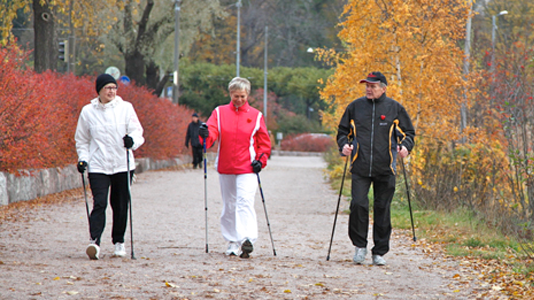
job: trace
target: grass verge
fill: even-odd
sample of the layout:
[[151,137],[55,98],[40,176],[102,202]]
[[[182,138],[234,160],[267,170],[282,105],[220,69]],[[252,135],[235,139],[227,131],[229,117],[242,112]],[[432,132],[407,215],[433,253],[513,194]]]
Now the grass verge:
[[[467,209],[460,207],[446,212],[420,208],[417,201],[411,193],[411,203],[417,241],[414,245],[429,248],[459,262],[462,266],[472,270],[473,277],[486,282],[489,288],[488,294],[480,293],[483,298],[488,296],[492,292],[496,292],[514,299],[534,299],[534,243],[530,241],[522,241],[514,237],[506,236],[497,229],[490,226]],[[410,213],[404,180],[403,176],[398,176],[396,193],[391,206],[392,225],[395,230],[399,230],[411,237],[412,233]],[[339,191],[345,161],[340,159],[335,151],[324,156],[329,166],[326,172],[330,179],[332,189]],[[350,200],[350,172],[347,170],[343,191],[344,199]],[[372,189],[369,196],[370,200],[370,211],[372,219]]]

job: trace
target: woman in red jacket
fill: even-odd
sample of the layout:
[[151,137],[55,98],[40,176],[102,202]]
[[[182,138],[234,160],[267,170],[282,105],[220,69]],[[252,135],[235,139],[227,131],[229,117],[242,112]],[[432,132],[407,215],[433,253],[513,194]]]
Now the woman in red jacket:
[[218,143],[218,153],[215,165],[218,172],[223,202],[223,208],[220,220],[222,235],[229,243],[226,255],[239,255],[243,258],[248,258],[253,249],[253,245],[257,238],[258,234],[256,215],[254,208],[255,195],[258,185],[256,174],[266,166],[271,150],[271,143],[262,113],[256,109],[249,106],[248,99],[251,87],[250,83],[246,78],[235,77],[229,84],[228,89],[232,101],[228,104],[217,107],[212,113],[208,121],[200,126],[199,133],[209,148],[217,139]]

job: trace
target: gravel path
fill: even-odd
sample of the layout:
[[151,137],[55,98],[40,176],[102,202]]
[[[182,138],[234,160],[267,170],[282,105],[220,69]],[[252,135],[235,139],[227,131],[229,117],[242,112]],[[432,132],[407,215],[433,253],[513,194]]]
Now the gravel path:
[[225,256],[226,243],[221,236],[218,219],[222,207],[217,174],[212,167],[208,172],[208,211],[209,253],[205,253],[204,182],[202,170],[157,171],[140,174],[132,188],[135,253],[138,260],[130,260],[129,230],[127,234],[127,258],[116,258],[111,256],[113,249],[110,239],[111,217],[108,208],[108,222],[102,240],[102,260],[90,261],[85,254],[88,237],[87,222],[82,194],[74,201],[59,205],[43,206],[32,211],[25,220],[0,223],[0,299],[314,299],[475,299],[474,292],[469,286],[473,283],[454,280],[455,274],[461,273],[457,263],[425,255],[418,245],[413,245],[409,237],[394,230],[391,251],[385,257],[388,263],[385,267],[372,266],[369,254],[364,265],[352,264],[353,248],[347,236],[348,215],[339,215],[330,261],[326,261],[338,191],[333,191],[326,182],[323,170],[325,165],[320,157],[294,157],[274,156],[261,174],[262,184],[277,255],[273,255],[262,202],[258,192],[256,206],[260,235],[250,259]]

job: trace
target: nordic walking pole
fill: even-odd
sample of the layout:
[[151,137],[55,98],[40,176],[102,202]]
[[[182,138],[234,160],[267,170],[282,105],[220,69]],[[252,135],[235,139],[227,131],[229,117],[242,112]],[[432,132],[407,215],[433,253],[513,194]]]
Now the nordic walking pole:
[[413,215],[412,210],[410,196],[410,192],[408,183],[408,179],[406,173],[404,162],[402,157],[401,156],[401,160],[404,177],[406,186],[406,190],[408,199],[409,208],[411,223],[413,235],[413,240],[415,243],[417,239],[416,236],[415,232]]
[[132,211],[131,190],[131,182],[129,163],[129,150],[130,149],[126,148],[127,166],[127,182],[128,188],[129,202],[128,200],[129,207],[130,227],[131,247],[131,259],[135,261],[136,258],[134,254],[134,249],[133,228]]
[[[82,173],[81,174],[83,186],[84,195],[86,208],[87,218],[89,226],[89,232],[90,230],[90,218],[89,205],[87,197],[86,183],[84,174],[85,172],[85,171]],[[81,161],[80,163],[82,163]]]
[[333,241],[334,235],[337,219],[340,203],[342,193],[343,189],[346,172],[347,167],[350,155],[346,157],[346,160],[344,168],[340,190],[336,208],[335,216],[333,226],[328,252],[326,260],[329,261],[330,257],[331,249]]
[[206,253],[209,253],[208,242],[208,216],[207,195],[207,154],[206,139],[203,139],[203,149],[204,179],[204,194],[205,214],[205,233],[206,247],[205,249]]
[[276,253],[273,239],[271,230],[270,223],[268,217],[265,201],[260,178],[259,173],[256,173],[257,176],[260,193],[261,196],[264,209],[269,232],[272,246],[273,250],[273,255],[276,256]]

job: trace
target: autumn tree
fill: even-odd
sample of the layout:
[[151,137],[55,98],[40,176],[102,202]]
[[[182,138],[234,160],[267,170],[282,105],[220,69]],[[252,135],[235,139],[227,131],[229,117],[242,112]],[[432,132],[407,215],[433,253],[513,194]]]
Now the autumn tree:
[[[94,0],[66,1],[40,0],[0,0],[2,14],[0,17],[1,31],[0,42],[5,46],[9,41],[13,42],[12,23],[19,13],[29,19],[33,20],[34,49],[33,53],[34,61],[34,67],[37,72],[42,72],[49,69],[56,70],[58,58],[58,40],[72,37],[70,47],[70,59],[75,60],[75,42],[87,39],[95,39],[96,34],[108,28],[112,15],[98,15],[103,11],[109,11],[110,3]],[[84,36],[76,39],[76,34]]]
[[[243,0],[240,11],[241,21],[240,59],[243,66],[259,68],[263,67],[265,40],[265,26],[269,27],[268,42],[269,67],[283,66],[290,67],[298,67],[320,65],[313,60],[313,55],[306,52],[307,48],[320,46],[339,47],[339,41],[337,34],[338,30],[336,26],[338,19],[346,0],[299,0],[295,1],[277,0]],[[236,57],[237,15],[236,0],[221,0],[221,4],[230,16],[224,19],[217,19],[214,29],[204,35],[194,45],[194,51],[191,58],[196,61],[203,61],[221,64],[235,64]]]
[[399,0],[391,0],[378,2],[358,0],[349,2],[345,7],[343,15],[345,19],[340,25],[342,29],[338,37],[346,44],[346,52],[340,54],[330,50],[322,50],[320,57],[324,60],[335,64],[336,68],[335,74],[329,79],[322,93],[323,99],[332,103],[333,110],[325,116],[330,126],[335,127],[346,106],[364,93],[363,86],[358,85],[358,81],[372,71],[381,71],[388,79],[388,95],[403,104],[411,115],[418,134],[429,137],[441,137],[445,135],[453,139],[458,137],[458,125],[460,89],[464,84],[461,73],[462,51],[458,44],[465,34],[464,26],[468,11],[467,2],[460,0],[435,1],[425,0],[410,2]]
[[[164,76],[173,70],[174,36],[170,34],[174,33],[174,2],[152,1],[154,0],[140,1],[127,0],[117,13],[120,17],[115,24],[112,31],[108,32],[103,39],[111,41],[124,56],[124,72],[139,85],[145,85],[154,90],[155,94],[159,94],[168,77]],[[210,30],[214,18],[224,16],[218,1],[201,0],[197,1],[186,1],[181,3],[180,40],[180,53],[187,55],[192,44],[200,33]]]

